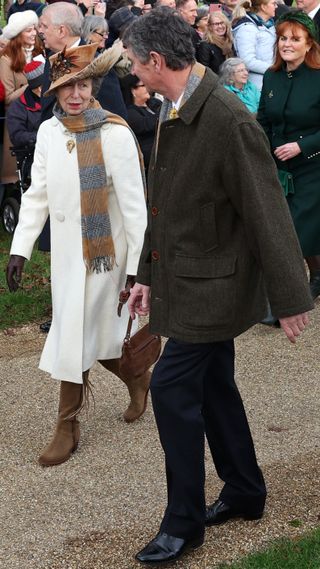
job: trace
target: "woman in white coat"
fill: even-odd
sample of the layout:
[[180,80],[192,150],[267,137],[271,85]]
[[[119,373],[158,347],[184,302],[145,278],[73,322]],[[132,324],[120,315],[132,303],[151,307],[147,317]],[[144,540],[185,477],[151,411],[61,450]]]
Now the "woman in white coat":
[[234,47],[238,57],[243,61],[249,72],[249,80],[255,84],[261,92],[263,76],[266,70],[272,65],[274,57],[274,49],[276,38],[274,19],[277,4],[276,0],[240,0],[236,7],[232,26],[232,30],[234,41]]
[[131,401],[124,418],[130,423],[145,411],[150,378],[149,372],[133,383],[131,378],[120,377],[118,362],[128,321],[128,312],[123,309],[121,319],[117,315],[119,293],[136,273],[146,222],[143,176],[136,142],[130,130],[121,118],[102,109],[91,94],[97,87],[97,78],[105,74],[120,55],[119,47],[115,46],[94,60],[97,44],[67,49],[51,58],[51,86],[47,94],[55,93],[57,100],[53,117],[40,126],[32,171],[32,183],[22,200],[19,221],[13,240],[7,274],[8,287],[13,291],[19,286],[24,260],[30,258],[33,246],[49,214],[51,219],[51,277],[53,314],[52,325],[41,358],[39,367],[61,381],[58,421],[53,439],[39,458],[40,465],[49,466],[65,462],[77,447],[79,439],[79,424],[76,416],[80,410],[89,388],[88,377],[89,370],[97,360],[117,375],[128,385]]

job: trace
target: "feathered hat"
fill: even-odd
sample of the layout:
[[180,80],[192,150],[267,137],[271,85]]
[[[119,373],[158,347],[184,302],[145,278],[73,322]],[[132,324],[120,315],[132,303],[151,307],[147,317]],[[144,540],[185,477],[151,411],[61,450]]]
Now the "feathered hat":
[[60,52],[50,57],[50,61],[51,69],[50,73],[51,83],[50,87],[44,94],[44,96],[51,96],[57,88],[65,84],[74,82],[85,79],[100,77],[104,76],[117,62],[120,58],[122,53],[122,42],[118,40],[114,43],[112,47],[106,50],[96,58],[94,57],[99,44],[96,43],[75,47],[68,49],[65,48]]

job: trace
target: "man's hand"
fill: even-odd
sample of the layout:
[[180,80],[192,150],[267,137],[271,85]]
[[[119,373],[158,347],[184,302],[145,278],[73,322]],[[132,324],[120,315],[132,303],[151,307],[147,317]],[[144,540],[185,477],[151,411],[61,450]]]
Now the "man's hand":
[[130,315],[135,320],[135,314],[142,316],[148,315],[150,307],[150,288],[151,287],[137,283],[130,289],[130,297],[128,303],[128,307]]
[[279,160],[284,161],[294,158],[296,156],[301,153],[301,150],[297,142],[292,142],[294,143],[287,143],[278,147],[273,151],[275,155]]
[[309,322],[309,318],[307,313],[303,313],[289,317],[279,319],[281,327],[285,333],[290,342],[295,343],[296,339],[304,329]]
[[19,287],[21,281],[22,273],[24,265],[26,259],[24,257],[17,255],[11,255],[6,271],[6,278],[7,282],[10,292],[16,292]]

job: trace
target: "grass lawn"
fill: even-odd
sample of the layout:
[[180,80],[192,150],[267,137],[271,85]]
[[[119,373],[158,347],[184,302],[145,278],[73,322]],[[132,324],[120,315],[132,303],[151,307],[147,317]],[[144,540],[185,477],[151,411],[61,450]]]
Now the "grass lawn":
[[15,293],[10,293],[6,284],[5,272],[9,257],[11,238],[1,227],[0,230],[0,330],[11,327],[19,326],[34,321],[39,321],[49,319],[51,312],[51,294],[49,278],[50,274],[50,257],[48,253],[42,253],[35,247],[31,260],[25,263],[24,272],[20,289]]
[[263,552],[257,553],[244,558],[240,561],[231,565],[222,564],[216,569],[320,569],[320,527],[313,532],[301,538],[294,540],[279,540],[272,546]]

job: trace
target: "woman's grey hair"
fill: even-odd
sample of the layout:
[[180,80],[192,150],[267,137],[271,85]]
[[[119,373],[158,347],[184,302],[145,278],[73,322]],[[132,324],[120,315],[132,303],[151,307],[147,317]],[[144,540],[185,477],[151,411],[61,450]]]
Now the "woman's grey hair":
[[69,29],[71,37],[81,36],[81,26],[84,18],[82,13],[80,9],[75,5],[67,2],[59,1],[48,6],[44,8],[43,12],[49,15],[53,25],[59,26],[63,25]]
[[220,67],[219,71],[220,81],[223,84],[228,85],[232,85],[234,82],[234,74],[236,69],[239,65],[244,64],[243,60],[239,58],[235,57],[234,58],[230,58],[226,60],[225,61]]
[[197,9],[197,15],[195,21],[195,27],[196,27],[199,21],[203,18],[209,15],[209,7],[207,6],[203,6]]
[[131,49],[141,63],[146,64],[150,59],[150,52],[153,51],[158,53],[164,57],[167,67],[173,70],[180,70],[184,69],[195,62],[194,50],[191,38],[190,26],[180,17],[176,11],[164,6],[153,9],[150,13],[137,19],[129,26],[124,35],[123,40],[124,45]]
[[108,28],[107,22],[105,18],[101,16],[90,15],[85,17],[82,24],[81,29],[81,37],[86,41],[88,41],[92,33],[96,31],[107,32]]

